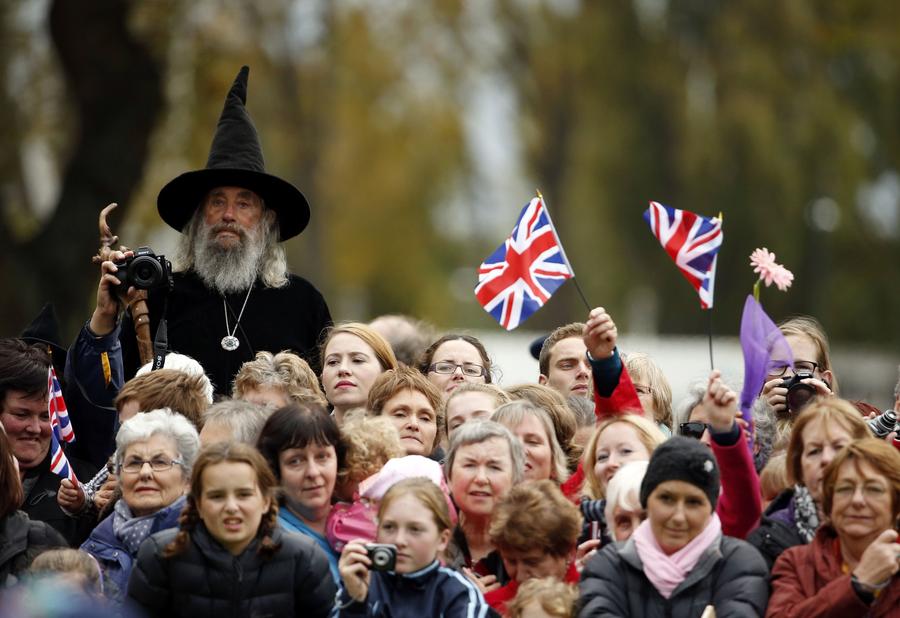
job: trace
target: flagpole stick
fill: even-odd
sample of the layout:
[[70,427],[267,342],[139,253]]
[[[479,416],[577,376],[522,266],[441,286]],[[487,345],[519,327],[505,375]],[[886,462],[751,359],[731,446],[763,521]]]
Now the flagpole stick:
[[588,312],[592,311],[592,307],[588,301],[576,277],[572,266],[568,259],[549,212],[549,208],[540,190],[536,189],[536,196],[543,202],[545,211],[550,222],[553,234],[560,251],[562,258],[572,274],[571,278],[575,285],[578,293]]
[[576,287],[578,293],[586,308],[589,314],[592,309],[591,305],[588,302],[583,292],[577,279],[573,275],[572,280]]
[[713,342],[712,319],[712,310],[711,308],[707,310],[708,312],[708,334],[709,352],[711,371],[715,369],[714,361],[713,356]]

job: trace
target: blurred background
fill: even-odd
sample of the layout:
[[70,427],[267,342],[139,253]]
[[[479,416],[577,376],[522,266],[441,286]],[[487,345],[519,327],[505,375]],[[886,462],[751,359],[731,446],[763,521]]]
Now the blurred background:
[[820,318],[831,338],[844,393],[888,405],[900,354],[900,3],[854,0],[614,0],[145,0],[0,0],[1,117],[0,130],[0,335],[18,334],[47,300],[55,303],[67,341],[90,315],[96,286],[97,214],[109,201],[121,204],[109,220],[122,243],[171,254],[177,234],[161,223],[154,206],[159,188],[181,172],[203,167],[224,96],[242,63],[251,66],[248,107],[262,138],[268,170],[296,184],[312,203],[311,227],[287,245],[291,269],[321,288],[336,319],[368,319],[386,312],[413,314],[443,328],[463,328],[491,338],[508,375],[534,379],[538,370],[524,352],[533,335],[587,315],[571,282],[517,332],[504,333],[474,300],[475,268],[509,234],[520,208],[541,188],[586,297],[611,311],[627,342],[659,356],[666,370],[699,374],[707,370],[706,319],[695,295],[640,218],[650,199],[711,216],[723,212],[725,239],[718,265],[713,326],[739,383],[743,367],[733,354],[742,305],[755,280],[747,258],[755,247],[768,247],[797,277],[788,293],[764,288],[761,300],[774,321],[801,312]]

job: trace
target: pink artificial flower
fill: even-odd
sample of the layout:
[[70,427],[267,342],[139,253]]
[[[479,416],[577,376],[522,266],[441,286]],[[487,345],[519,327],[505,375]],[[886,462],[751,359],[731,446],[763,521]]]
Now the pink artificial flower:
[[782,265],[775,263],[776,256],[766,248],[754,250],[750,257],[750,263],[755,269],[752,271],[759,274],[759,280],[764,282],[767,287],[771,286],[773,282],[779,290],[784,291],[790,286],[795,276]]
[[782,265],[776,264],[776,268],[771,273],[772,280],[780,291],[786,291],[791,286],[794,276],[791,271],[790,271]]

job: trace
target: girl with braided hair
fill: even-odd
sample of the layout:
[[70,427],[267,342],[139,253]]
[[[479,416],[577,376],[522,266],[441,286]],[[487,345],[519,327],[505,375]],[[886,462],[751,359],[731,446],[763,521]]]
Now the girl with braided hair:
[[201,451],[194,466],[187,501],[179,521],[180,527],[151,536],[141,547],[128,587],[128,597],[151,616],[291,615],[328,616],[336,590],[325,555],[316,544],[303,536],[283,533],[277,522],[276,479],[262,456],[253,446],[224,442],[211,445]]

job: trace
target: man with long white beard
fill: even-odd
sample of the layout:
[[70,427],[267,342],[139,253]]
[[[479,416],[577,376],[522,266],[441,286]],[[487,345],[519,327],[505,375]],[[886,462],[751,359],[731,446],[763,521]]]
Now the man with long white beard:
[[[151,290],[149,297],[151,336],[155,334],[164,309],[167,320],[169,349],[198,359],[220,395],[230,393],[233,377],[245,361],[252,360],[258,351],[294,351],[315,365],[315,349],[322,330],[331,324],[330,312],[321,294],[308,281],[288,272],[284,248],[278,243],[301,233],[310,219],[309,205],[301,192],[290,183],[266,173],[257,133],[245,108],[248,68],[243,66],[229,93],[214,137],[206,168],[182,174],[167,184],[158,195],[158,209],[162,220],[183,234],[175,263],[174,288],[168,293]],[[121,338],[126,377],[130,376],[139,364],[132,322],[127,318],[123,324]]]

